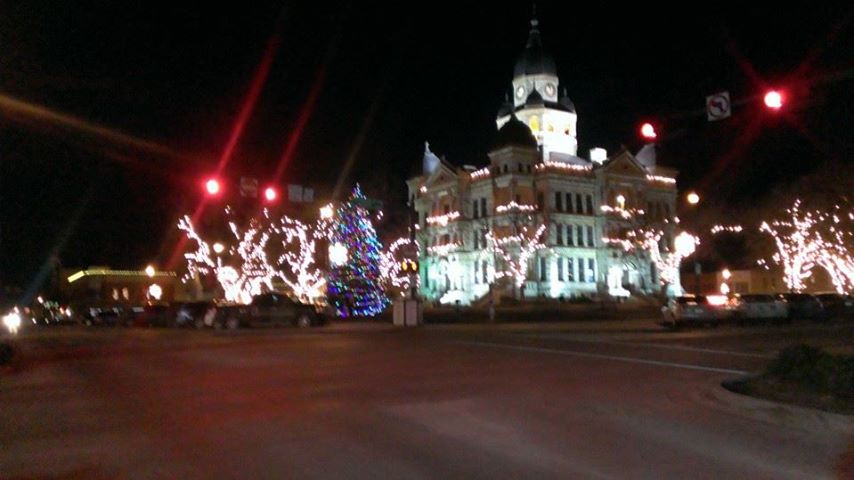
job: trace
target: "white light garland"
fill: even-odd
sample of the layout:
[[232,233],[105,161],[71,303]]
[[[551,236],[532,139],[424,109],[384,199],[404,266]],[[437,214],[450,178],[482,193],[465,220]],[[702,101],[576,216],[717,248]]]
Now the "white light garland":
[[426,221],[429,224],[436,224],[442,226],[446,226],[449,222],[454,220],[460,217],[460,211],[454,211],[446,214],[434,216],[427,217]]
[[556,169],[573,172],[587,173],[592,172],[592,166],[586,165],[581,165],[562,162],[554,162],[546,160],[543,163],[535,165],[535,169],[540,170],[544,170],[549,168]]
[[533,205],[523,204],[519,204],[512,200],[510,203],[503,205],[497,206],[495,210],[498,214],[512,211],[525,212],[533,212],[538,210],[537,206]]
[[743,227],[740,225],[715,225],[710,229],[710,233],[714,235],[724,232],[733,233],[740,233],[743,231]]
[[487,177],[490,175],[490,171],[489,167],[485,167],[483,168],[470,173],[472,180],[476,180]]
[[676,184],[676,179],[669,177],[647,174],[646,179],[652,182],[656,182],[668,184]]

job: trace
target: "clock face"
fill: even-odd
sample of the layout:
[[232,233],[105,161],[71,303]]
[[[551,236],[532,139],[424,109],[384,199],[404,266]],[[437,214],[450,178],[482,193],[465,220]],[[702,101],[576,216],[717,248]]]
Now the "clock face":
[[547,83],[545,87],[545,93],[550,97],[554,96],[556,92],[556,88],[554,84],[550,83]]
[[519,86],[516,90],[515,96],[519,99],[523,98],[525,93],[525,89],[523,86]]

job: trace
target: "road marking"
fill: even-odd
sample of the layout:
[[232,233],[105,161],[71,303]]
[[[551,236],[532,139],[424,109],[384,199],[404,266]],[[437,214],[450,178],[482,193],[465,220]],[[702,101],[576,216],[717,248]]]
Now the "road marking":
[[583,352],[536,347],[521,346],[487,342],[462,341],[457,343],[479,346],[510,349],[514,350],[574,356],[619,361],[659,366],[663,366],[693,370],[740,375],[745,375],[751,373],[746,371],[677,363],[643,359],[632,357],[615,356]]
[[684,346],[680,345],[666,345],[653,343],[635,342],[626,342],[584,339],[579,338],[568,335],[563,335],[553,336],[541,334],[527,334],[522,336],[530,338],[540,338],[544,339],[555,338],[581,343],[601,344],[625,346],[638,346],[673,350],[716,354],[768,359],[775,357],[773,355],[738,352],[734,351],[710,349]]

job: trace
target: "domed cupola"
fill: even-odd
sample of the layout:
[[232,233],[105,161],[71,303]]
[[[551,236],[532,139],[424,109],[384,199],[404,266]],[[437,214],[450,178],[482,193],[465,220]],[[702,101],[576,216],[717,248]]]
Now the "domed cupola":
[[540,33],[538,27],[539,21],[535,18],[531,18],[531,28],[525,49],[516,62],[514,69],[514,79],[523,76],[540,75],[544,74],[549,75],[557,75],[556,65],[552,57],[543,51]]
[[492,146],[493,151],[509,146],[519,146],[524,147],[537,148],[537,141],[532,134],[531,129],[515,116],[515,115],[511,115],[510,119],[498,130],[495,140]]

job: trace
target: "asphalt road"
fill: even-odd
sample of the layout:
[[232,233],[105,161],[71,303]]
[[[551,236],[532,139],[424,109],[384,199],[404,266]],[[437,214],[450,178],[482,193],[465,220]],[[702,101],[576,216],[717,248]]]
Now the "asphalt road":
[[854,341],[854,325],[739,328],[667,333],[642,320],[538,325],[448,326],[398,330],[383,325],[333,326],[315,330],[264,330],[229,333],[128,329],[63,329],[24,334],[19,343],[21,361],[16,369],[0,372],[0,479],[141,478],[371,478],[752,478],[838,478],[852,473],[839,467],[842,458],[854,448],[854,421],[848,417],[780,405],[733,394],[720,388],[721,381],[762,369],[779,347],[805,340],[834,347]]

